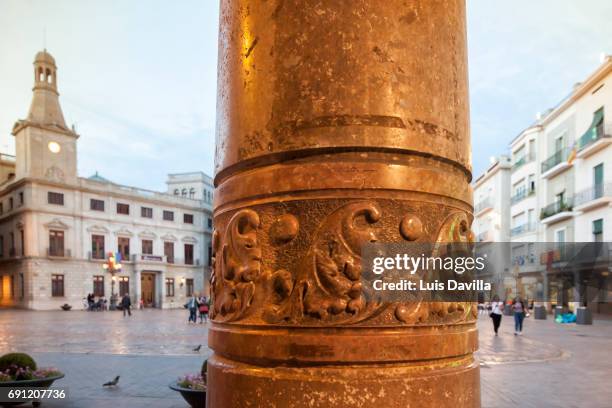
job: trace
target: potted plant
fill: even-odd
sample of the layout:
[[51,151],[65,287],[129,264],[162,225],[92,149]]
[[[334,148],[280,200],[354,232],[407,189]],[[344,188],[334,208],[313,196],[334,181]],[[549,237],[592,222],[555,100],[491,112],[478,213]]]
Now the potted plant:
[[[10,353],[0,357],[0,387],[4,387],[13,388],[17,387],[26,388],[49,388],[55,381],[64,377],[64,374],[55,368],[38,368],[36,363],[33,358],[26,354],[22,353]],[[14,402],[2,402],[1,407],[15,406],[32,401],[32,399],[20,399]],[[37,401],[33,401],[34,407],[41,404]]]
[[70,311],[72,308],[72,306],[68,304],[65,304],[61,306],[61,309],[65,311]]
[[189,374],[178,379],[177,382],[170,384],[170,388],[180,393],[186,402],[193,408],[200,408],[205,407],[206,402],[207,376],[207,360],[204,360],[200,374]]

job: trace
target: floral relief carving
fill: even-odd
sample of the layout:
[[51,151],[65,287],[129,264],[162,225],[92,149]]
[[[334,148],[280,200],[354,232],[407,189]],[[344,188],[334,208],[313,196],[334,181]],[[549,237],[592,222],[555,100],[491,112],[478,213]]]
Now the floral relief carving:
[[[410,324],[423,323],[438,320],[446,323],[463,321],[472,319],[477,316],[477,310],[476,305],[471,302],[432,302],[417,301],[409,303],[400,303],[395,308],[395,317],[403,323]],[[452,249],[460,248],[465,251],[469,251],[474,241],[474,234],[469,230],[470,221],[466,213],[460,211],[456,211],[447,216],[444,220],[435,238],[435,242],[431,256],[436,257],[445,256],[449,243],[453,243]],[[457,243],[462,244],[458,246]]]
[[[397,237],[387,235],[385,239],[427,239],[434,243],[432,257],[444,254],[447,242],[462,242],[469,246],[474,240],[469,228],[470,221],[466,212],[458,211],[447,213],[440,225],[427,227],[435,231],[431,237],[426,237],[424,224],[414,215],[387,215],[392,220],[383,221],[383,212],[379,203],[371,201],[357,201],[341,205],[330,212],[318,223],[311,235],[301,235],[297,238],[300,225],[296,217],[290,214],[262,218],[254,209],[242,209],[233,214],[226,223],[218,223],[221,229],[213,232],[213,251],[211,283],[213,304],[211,315],[216,322],[232,322],[239,321],[250,324],[297,324],[309,326],[329,326],[351,324],[428,324],[459,322],[472,319],[477,309],[469,302],[432,302],[420,301],[396,303],[382,303],[368,285],[362,285],[361,249],[364,244],[379,241],[390,222],[400,227],[394,231]],[[294,259],[279,256],[280,251],[292,251],[290,245],[305,246],[302,257]],[[266,262],[262,262],[263,247],[266,251]],[[267,225],[262,225],[262,219],[266,219]]]
[[250,306],[255,290],[255,280],[259,277],[261,268],[261,249],[258,245],[257,236],[257,230],[260,224],[259,216],[255,211],[248,209],[242,209],[235,214],[228,223],[223,241],[220,243],[217,230],[213,238],[213,246],[215,254],[214,271],[211,280],[213,291],[213,317],[219,321],[232,321],[242,317]]
[[303,285],[304,290],[303,301],[305,314],[325,320],[341,323],[354,322],[367,317],[379,305],[366,302],[361,281],[361,246],[366,243],[378,241],[376,230],[372,227],[381,219],[381,211],[378,205],[372,202],[357,202],[343,206],[332,213],[322,224],[316,236],[308,256],[313,263],[311,267],[313,272]]

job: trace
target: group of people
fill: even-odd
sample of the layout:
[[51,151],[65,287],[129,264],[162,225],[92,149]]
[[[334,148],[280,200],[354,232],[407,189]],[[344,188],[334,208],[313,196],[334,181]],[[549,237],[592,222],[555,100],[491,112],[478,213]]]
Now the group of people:
[[194,294],[185,305],[189,312],[189,318],[188,322],[197,323],[198,314],[199,314],[200,324],[208,320],[209,306],[209,299],[205,296],[198,296]]
[[[201,324],[208,320],[209,306],[209,299],[205,296],[201,296],[193,295],[184,306],[189,310],[189,322],[197,323],[198,316]],[[103,296],[97,297],[93,294],[89,293],[86,298],[86,307],[88,311],[99,311],[108,310],[108,300]],[[131,309],[132,305],[130,297],[128,293],[124,294],[119,302],[119,307],[123,312],[124,317],[127,316],[131,316]],[[141,309],[142,307],[142,300],[141,302]]]
[[[522,335],[523,327],[523,322],[529,310],[528,304],[519,296],[516,296],[510,305],[514,317],[515,327],[514,335],[518,336]],[[491,319],[492,319],[495,336],[498,336],[498,332],[501,322],[505,306],[504,302],[500,301],[499,296],[495,295],[494,296],[489,306],[490,314]]]
[[108,303],[105,297],[104,296],[96,297],[93,293],[89,293],[86,298],[87,308],[88,311],[100,311],[107,310],[108,308]]

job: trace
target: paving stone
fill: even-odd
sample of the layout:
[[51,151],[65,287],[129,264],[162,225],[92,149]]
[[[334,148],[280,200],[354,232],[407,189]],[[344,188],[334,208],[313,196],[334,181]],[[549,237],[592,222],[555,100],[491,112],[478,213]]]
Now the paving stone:
[[[207,344],[207,324],[187,324],[188,313],[183,310],[137,310],[131,318],[124,318],[120,312],[38,312],[15,310],[0,310],[0,354],[12,351],[30,352],[41,366],[54,366],[62,370],[67,376],[56,385],[68,389],[69,401],[46,401],[42,407],[59,408],[145,408],[183,408],[187,407],[178,393],[169,389],[168,385],[181,375],[198,372],[204,359],[210,354]],[[612,319],[595,319],[593,326],[560,325],[551,320],[526,319],[523,336],[513,336],[513,319],[503,316],[499,337],[494,337],[490,318],[484,315],[479,318],[480,351],[482,406],[486,408],[547,407],[573,407],[602,408],[610,406],[612,390],[607,381],[612,370],[612,360],[609,354],[612,335]],[[105,389],[100,385],[121,374],[119,386],[114,389]],[[199,353],[191,351],[198,344],[204,345]]]

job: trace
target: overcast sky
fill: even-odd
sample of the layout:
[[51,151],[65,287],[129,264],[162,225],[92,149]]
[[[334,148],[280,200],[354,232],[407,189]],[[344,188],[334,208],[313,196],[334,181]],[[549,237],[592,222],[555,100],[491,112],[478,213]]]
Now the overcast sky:
[[[201,170],[211,174],[213,167],[217,48],[218,2],[213,0],[53,0],[0,0],[0,151],[14,153],[14,142],[10,131],[15,120],[26,116],[31,98],[32,64],[35,53],[45,46],[57,60],[61,103],[67,123],[75,123],[80,134],[78,166],[81,177],[98,172],[115,182],[151,189],[163,189],[166,173]],[[472,139],[475,177],[488,166],[489,158],[507,152],[509,141],[533,121],[537,112],[543,112],[569,93],[574,83],[583,79],[598,66],[601,52],[612,53],[612,2],[607,0],[518,0],[508,1],[468,0],[468,27]]]

